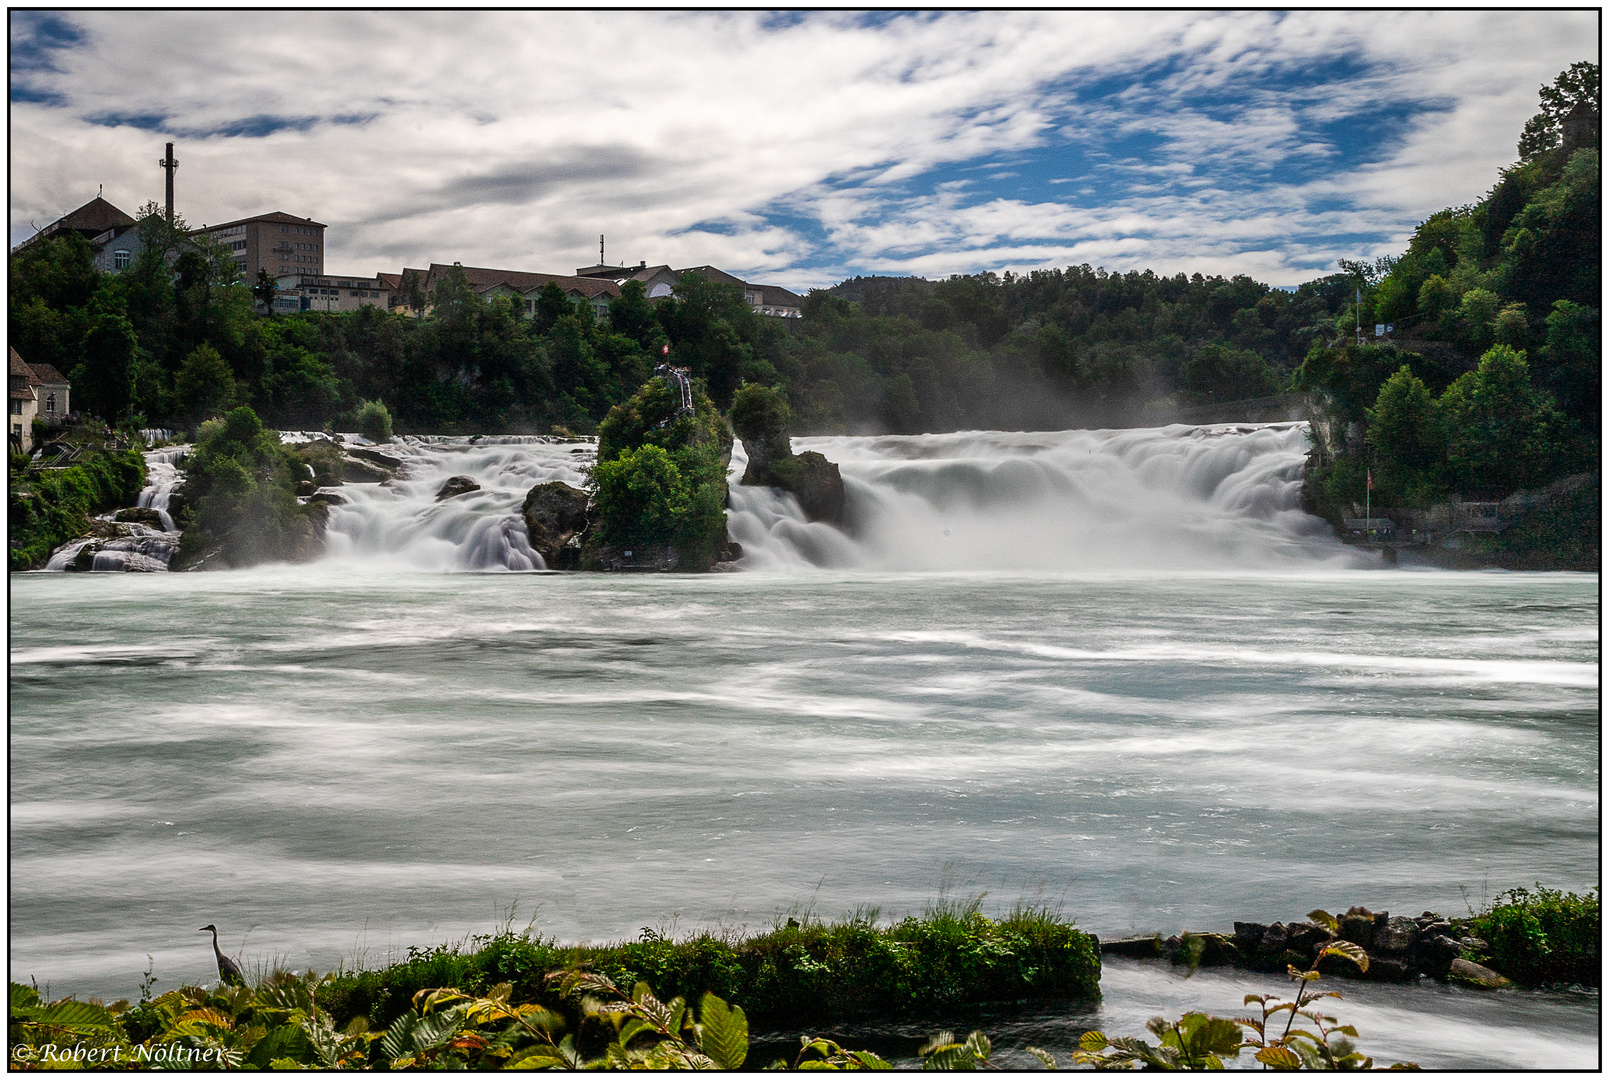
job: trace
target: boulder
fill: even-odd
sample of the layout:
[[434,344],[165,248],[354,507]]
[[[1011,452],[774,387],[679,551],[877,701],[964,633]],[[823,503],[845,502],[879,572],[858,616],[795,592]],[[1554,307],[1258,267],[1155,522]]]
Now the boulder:
[[1371,957],[1369,968],[1366,977],[1372,981],[1400,983],[1413,981],[1417,974],[1415,966],[1410,960],[1396,957]]
[[557,480],[532,487],[521,507],[530,545],[542,558],[549,569],[571,569],[579,566],[580,540],[588,525],[587,508],[589,497],[587,492]]
[[1139,936],[1113,940],[1102,941],[1100,947],[1101,954],[1133,958],[1154,958],[1160,956],[1163,950],[1163,943],[1160,935],[1153,934],[1149,936]]
[[480,490],[480,485],[471,477],[464,475],[458,475],[449,478],[437,492],[434,500],[438,502],[461,495]]
[[1339,918],[1340,930],[1338,936],[1347,941],[1352,942],[1368,951],[1373,945],[1375,930],[1375,921],[1374,914],[1365,908],[1355,907]]
[[402,458],[372,448],[352,446],[346,448],[346,456],[356,457],[391,470],[400,470],[405,463]]
[[1481,965],[1460,957],[1451,961],[1448,973],[1448,980],[1481,989],[1498,989],[1510,985],[1510,980],[1492,970]]
[[1383,954],[1392,955],[1410,953],[1416,948],[1420,937],[1420,930],[1414,920],[1399,916],[1390,918],[1383,929],[1377,929],[1374,938],[1373,951]]
[[170,516],[177,523],[181,515],[189,506],[188,500],[183,491],[183,486],[175,489],[169,493],[167,509]]
[[115,515],[115,520],[119,522],[142,524],[161,531],[164,527],[160,515],[155,509],[146,507],[120,509]]
[[839,466],[813,450],[771,462],[769,473],[770,486],[778,487],[793,494],[798,501],[808,520],[838,525],[842,522],[845,494]]
[[1439,979],[1445,979],[1454,960],[1458,958],[1462,950],[1457,941],[1447,936],[1439,935],[1422,937],[1418,954],[1418,965],[1420,970]]
[[741,544],[729,539],[722,543],[718,550],[717,557],[717,562],[733,562],[742,558],[743,552]]
[[394,472],[362,459],[348,455],[343,455],[342,460],[344,479],[349,482],[362,483],[376,483],[394,478]]
[[1263,924],[1234,921],[1234,938],[1237,946],[1243,954],[1249,955],[1261,951],[1261,943],[1269,927]]
[[315,483],[314,479],[310,478],[298,482],[295,494],[300,497],[312,496],[317,490],[319,485]]
[[1287,924],[1285,928],[1287,936],[1285,947],[1292,950],[1303,953],[1310,959],[1315,955],[1317,946],[1328,939],[1329,935],[1325,929],[1309,922],[1302,921]]
[[338,492],[326,490],[316,490],[308,499],[308,504],[341,505],[347,505],[350,501],[345,495]]
[[[1189,936],[1202,944],[1198,962],[1199,966],[1218,966],[1238,960],[1240,955],[1232,940],[1225,935],[1214,933],[1194,933]],[[1177,964],[1185,963],[1187,958],[1184,939],[1180,938],[1180,949],[1172,957],[1172,962]]]
[[1271,955],[1277,955],[1284,952],[1288,948],[1289,934],[1288,928],[1284,924],[1277,922],[1265,929],[1260,941],[1260,950]]

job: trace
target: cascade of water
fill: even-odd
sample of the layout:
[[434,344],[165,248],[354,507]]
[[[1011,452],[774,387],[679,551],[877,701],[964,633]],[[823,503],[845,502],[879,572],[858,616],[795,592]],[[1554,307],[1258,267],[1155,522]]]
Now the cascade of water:
[[[807,521],[793,497],[777,490],[738,486],[746,461],[741,443],[734,447],[728,520],[731,536],[744,547],[743,567],[768,570],[815,567],[909,570],[999,569],[1012,570],[1215,569],[1353,561],[1322,521],[1301,511],[1299,498],[1305,451],[1305,424],[1286,424],[1054,432],[968,432],[943,435],[797,438],[795,449],[816,449],[839,465],[847,487],[845,528]],[[519,507],[532,485],[551,480],[582,486],[596,446],[538,436],[490,436],[477,438],[403,437],[385,449],[404,461],[404,477],[381,484],[346,484],[329,520],[329,558],[430,570],[541,569],[541,558],[530,549]],[[454,475],[468,475],[481,489],[437,502],[442,483]]]
[[[380,564],[422,570],[544,570],[542,558],[530,547],[521,508],[526,495],[534,485],[555,480],[578,486],[585,482],[584,467],[595,459],[595,444],[534,436],[497,436],[475,439],[408,436],[387,445],[384,451],[404,460],[403,476],[378,484],[348,484],[328,490],[344,501],[332,506],[328,525],[328,559],[368,565]],[[454,476],[469,476],[480,489],[437,501],[444,481]]]
[[973,432],[916,436],[803,438],[794,440],[795,451],[816,450],[839,464],[846,485],[846,530],[807,521],[792,497],[775,490],[736,486],[745,459],[740,445],[734,452],[729,530],[745,551],[741,565],[761,570],[812,566],[893,570],[1001,569],[1050,571],[1256,568],[1322,559],[1352,561],[1321,520],[1301,511],[1298,500],[1305,459],[1305,424],[1272,424],[1053,432]]
[[140,494],[137,506],[157,510],[164,530],[172,533],[176,527],[168,509],[172,492],[184,481],[184,475],[176,466],[188,456],[191,447],[183,446],[154,451],[147,451],[145,455],[147,466],[147,485]]

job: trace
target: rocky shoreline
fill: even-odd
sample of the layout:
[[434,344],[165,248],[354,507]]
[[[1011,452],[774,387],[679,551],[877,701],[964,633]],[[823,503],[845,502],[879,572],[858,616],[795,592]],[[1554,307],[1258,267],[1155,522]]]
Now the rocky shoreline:
[[1234,922],[1234,933],[1190,932],[1165,938],[1160,934],[1101,941],[1102,958],[1165,959],[1182,966],[1194,962],[1200,966],[1232,966],[1260,972],[1283,972],[1291,967],[1310,970],[1324,945],[1338,939],[1359,946],[1369,958],[1366,971],[1345,958],[1332,955],[1319,960],[1317,968],[1322,974],[1377,982],[1412,983],[1424,978],[1493,990],[1510,984],[1510,979],[1469,957],[1485,953],[1489,943],[1470,934],[1467,922],[1427,911],[1416,917],[1395,916],[1355,906],[1336,918],[1338,928],[1334,934],[1318,921],[1299,920],[1286,923]]

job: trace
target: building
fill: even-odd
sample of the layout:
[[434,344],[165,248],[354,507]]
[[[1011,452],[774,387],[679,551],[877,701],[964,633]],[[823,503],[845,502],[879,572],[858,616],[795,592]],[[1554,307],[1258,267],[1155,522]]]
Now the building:
[[112,231],[131,228],[136,224],[135,219],[102,198],[98,197],[51,223],[12,250],[20,251],[44,240],[69,232],[77,232],[92,244],[101,234]]
[[716,283],[736,285],[742,289],[745,300],[756,313],[783,318],[802,318],[802,298],[781,286],[750,283],[708,265],[677,271],[677,275],[690,272]]
[[644,262],[633,268],[598,265],[576,269],[577,276],[607,278],[622,286],[627,279],[643,281],[649,298],[658,299],[671,294],[681,274],[692,272],[714,283],[732,285],[742,289],[745,300],[756,313],[783,318],[802,318],[802,298],[788,290],[779,286],[750,283],[709,265],[673,270],[667,265],[650,267]]
[[244,281],[248,284],[254,283],[261,269],[276,279],[289,275],[310,275],[325,276],[324,261],[325,250],[324,235],[326,226],[309,218],[300,218],[278,211],[204,227],[192,232],[191,236],[205,236],[222,244],[233,251]]
[[388,275],[377,275],[373,277],[305,274],[290,274],[275,278],[278,289],[274,302],[274,312],[279,313],[292,313],[300,311],[354,311],[367,306],[388,308],[391,304],[392,288],[384,279]]
[[39,418],[54,422],[63,419],[70,410],[70,383],[49,364],[28,365],[12,347],[9,351],[9,366],[8,379],[10,410],[9,440],[13,448],[25,452],[32,448],[34,419]]
[[395,283],[391,308],[396,309],[409,307],[403,281],[411,275],[417,276],[427,299],[446,275],[455,270],[461,270],[470,287],[484,300],[498,296],[511,296],[526,317],[535,317],[538,293],[548,284],[556,284],[573,304],[590,306],[596,318],[606,318],[610,301],[620,295],[619,285],[611,280],[599,277],[571,276],[464,266],[457,264],[431,264],[427,270],[406,269],[399,275],[383,274],[378,276],[383,283]]

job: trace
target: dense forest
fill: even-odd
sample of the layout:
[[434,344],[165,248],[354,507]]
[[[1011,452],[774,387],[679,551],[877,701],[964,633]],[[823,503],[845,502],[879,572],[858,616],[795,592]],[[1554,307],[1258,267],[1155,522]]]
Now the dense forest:
[[[803,319],[781,320],[752,313],[737,289],[685,274],[671,297],[652,302],[631,283],[601,320],[549,285],[529,318],[508,297],[483,301],[460,275],[438,284],[422,319],[370,307],[354,313],[266,314],[264,287],[237,282],[229,254],[193,240],[149,206],[141,221],[143,253],[123,274],[100,274],[83,239],[70,235],[29,246],[11,256],[11,342],[23,357],[69,373],[76,406],[117,426],[189,429],[246,404],[271,428],[353,428],[364,402],[384,402],[400,432],[591,432],[650,377],[665,344],[723,412],[744,382],[782,388],[798,434],[1057,427],[1165,422],[1182,409],[1294,391],[1312,394],[1351,437],[1322,458],[1315,485],[1330,502],[1357,497],[1372,461],[1391,499],[1420,502],[1460,486],[1499,488],[1535,483],[1596,459],[1598,412],[1599,187],[1597,66],[1581,63],[1543,89],[1543,109],[1524,131],[1518,160],[1479,204],[1441,211],[1422,224],[1402,257],[1340,263],[1337,272],[1286,291],[1248,279],[1070,268],[947,278],[856,278],[808,295]],[[1355,324],[1394,323],[1390,342],[1360,345]]]

